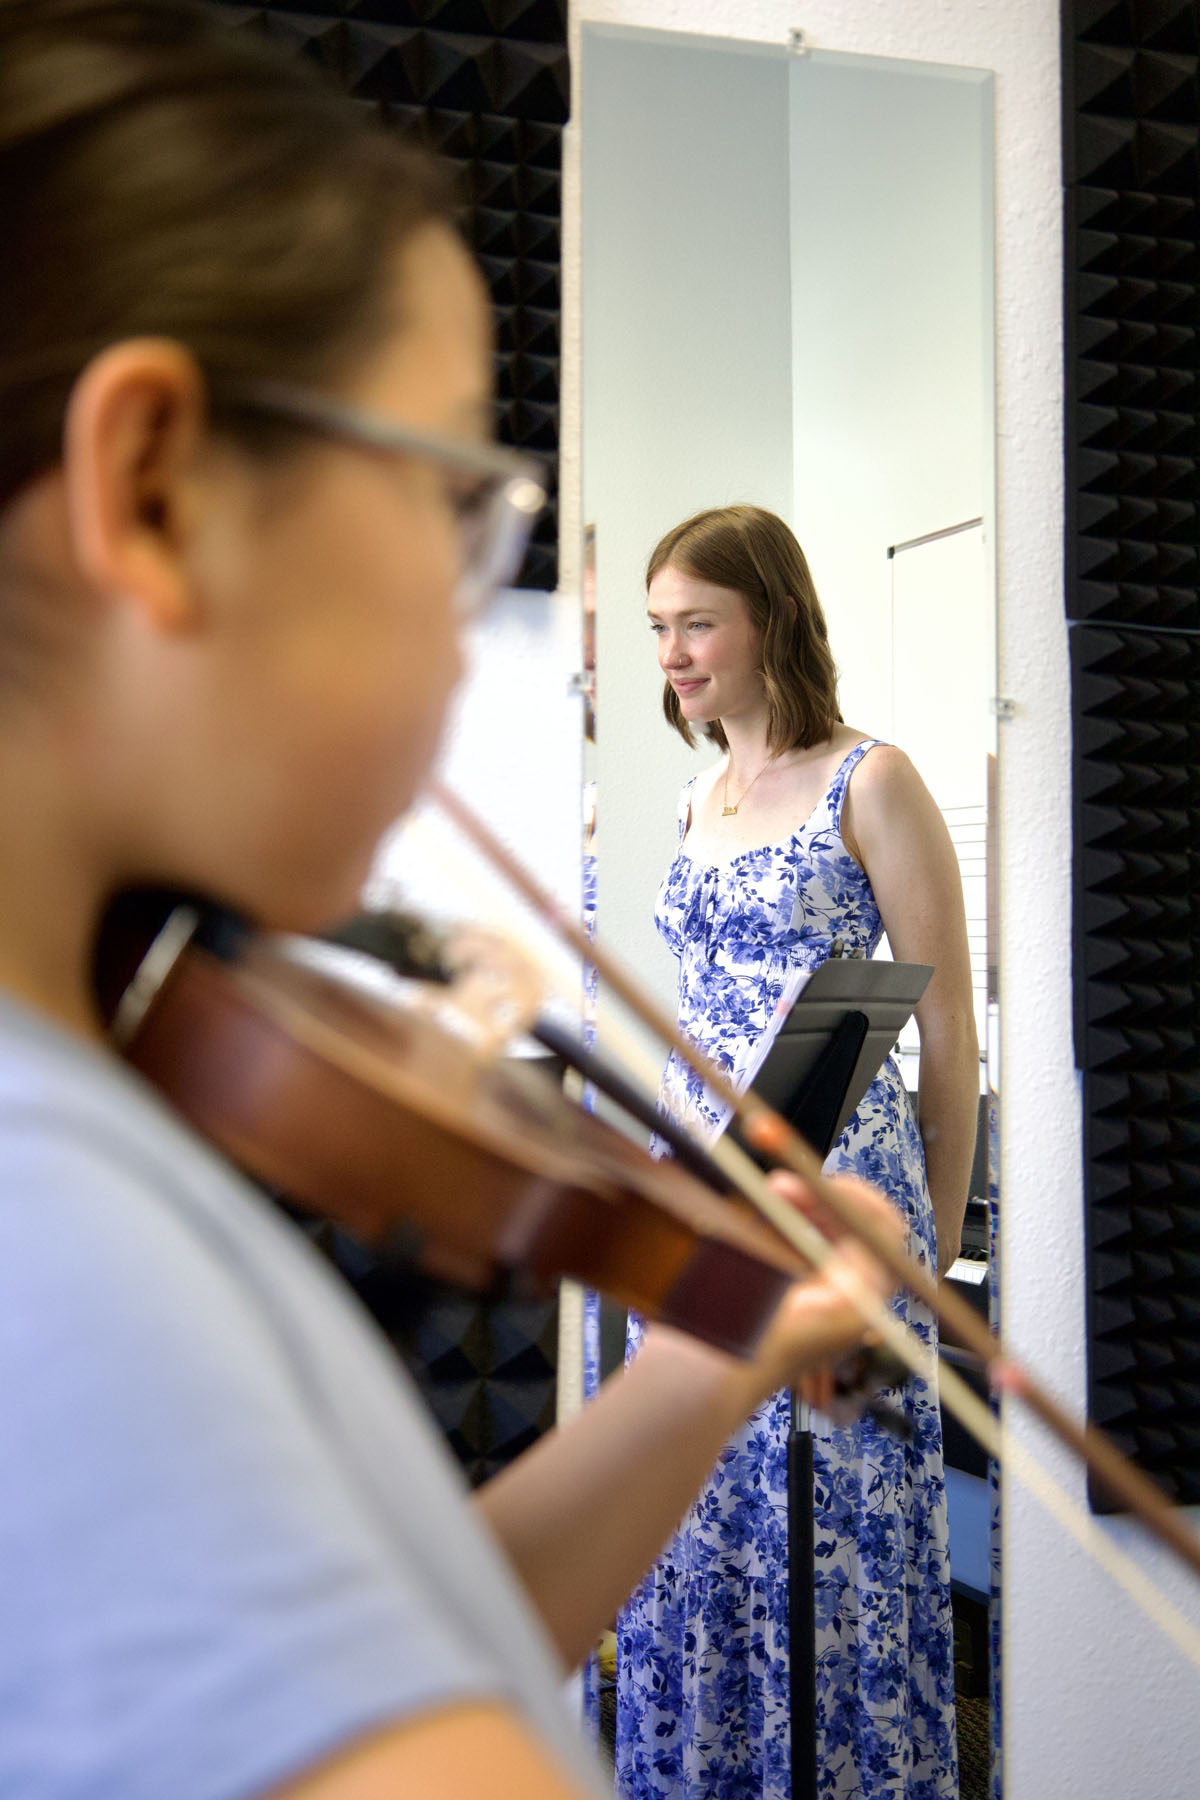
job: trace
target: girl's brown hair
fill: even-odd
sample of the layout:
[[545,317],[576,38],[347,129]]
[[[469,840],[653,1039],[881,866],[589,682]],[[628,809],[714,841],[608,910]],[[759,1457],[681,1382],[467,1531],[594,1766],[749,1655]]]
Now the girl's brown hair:
[[[790,528],[776,515],[755,506],[737,505],[698,513],[667,532],[653,550],[647,563],[646,586],[667,564],[694,578],[740,593],[762,637],[762,667],[768,710],[768,745],[777,752],[825,743],[841,718],[837,698],[837,673],[829,646],[826,624],[804,553]],[[696,742],[669,681],[664,685],[663,708],[667,720],[691,747]],[[704,726],[704,734],[724,750],[729,745],[717,719]]]
[[0,0],[0,506],[59,458],[64,408],[76,377],[98,350],[123,339],[152,334],[176,340],[194,355],[208,379],[213,423],[266,451],[272,435],[222,402],[222,383],[249,376],[318,385],[368,353],[393,321],[386,316],[387,277],[399,248],[415,229],[451,217],[451,197],[440,170],[378,127],[368,111],[326,85],[309,63],[283,58],[253,30],[233,31],[212,8],[179,0]]

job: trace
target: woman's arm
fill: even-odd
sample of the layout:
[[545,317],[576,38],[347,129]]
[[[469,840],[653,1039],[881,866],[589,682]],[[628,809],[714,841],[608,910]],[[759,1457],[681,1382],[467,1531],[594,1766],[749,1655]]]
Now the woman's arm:
[[920,1039],[918,1091],[919,1122],[937,1231],[938,1273],[943,1275],[958,1254],[976,1138],[979,1084],[979,1055],[960,872],[943,816],[907,756],[895,747],[880,745],[863,758],[849,783],[843,815],[843,839],[869,877],[895,959],[933,965],[934,973],[915,1013]]
[[504,1800],[591,1800],[596,1790],[583,1787],[554,1757],[525,1720],[502,1702],[481,1702],[426,1709],[339,1750],[329,1759],[266,1795],[263,1800],[400,1800],[403,1795],[421,1796],[421,1800]]
[[[769,1394],[835,1359],[864,1335],[861,1319],[839,1285],[850,1272],[880,1295],[891,1286],[872,1259],[845,1240],[824,1274],[794,1285],[775,1315],[753,1362],[738,1362],[674,1331],[652,1328],[631,1367],[607,1381],[594,1401],[569,1423],[549,1434],[478,1492],[477,1504],[523,1582],[567,1663],[582,1660],[674,1530],[732,1432]],[[884,1198],[860,1182],[841,1180],[841,1190],[904,1238],[899,1216]],[[811,1215],[831,1240],[845,1235],[794,1176],[775,1176],[783,1192]]]

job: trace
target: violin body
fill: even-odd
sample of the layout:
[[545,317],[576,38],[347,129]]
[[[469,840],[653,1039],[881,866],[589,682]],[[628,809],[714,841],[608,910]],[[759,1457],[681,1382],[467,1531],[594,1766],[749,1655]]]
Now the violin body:
[[123,1049],[126,1056],[198,1130],[250,1176],[382,1251],[403,1254],[443,1279],[485,1291],[501,1286],[521,1298],[550,1294],[564,1276],[595,1286],[620,1303],[736,1354],[750,1355],[788,1285],[805,1266],[772,1230],[668,1161],[660,1162],[570,1100],[546,1070],[519,1058],[493,1060],[401,998],[362,991],[302,955],[286,940],[246,932],[230,957],[191,940],[175,957]]

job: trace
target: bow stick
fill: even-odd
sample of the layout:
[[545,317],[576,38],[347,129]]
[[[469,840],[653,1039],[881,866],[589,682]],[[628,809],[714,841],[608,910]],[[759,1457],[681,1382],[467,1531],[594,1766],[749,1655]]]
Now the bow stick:
[[[1089,1422],[1080,1423],[1007,1353],[1001,1343],[958,1296],[941,1288],[927,1270],[869,1220],[862,1220],[823,1177],[818,1157],[796,1132],[753,1092],[738,1093],[721,1070],[692,1045],[608,953],[559,907],[455,793],[436,782],[430,790],[439,807],[549,926],[589,963],[648,1030],[669,1044],[731,1110],[751,1147],[802,1176],[845,1226],[863,1240],[880,1262],[986,1365],[993,1390],[1021,1400],[1169,1550],[1200,1575],[1200,1540],[1155,1483],[1129,1462],[1105,1434]],[[825,1240],[763,1182],[760,1171],[746,1158],[757,1179],[746,1183],[747,1198],[766,1212],[771,1223],[818,1267],[830,1252]],[[950,1407],[990,1454],[1000,1458],[1005,1438],[990,1411],[951,1370],[943,1366],[935,1377]],[[864,1316],[910,1368],[930,1379],[928,1349],[864,1291],[860,1295]],[[1071,1523],[1063,1512],[1073,1505],[1063,1493],[1055,1503],[1046,1496],[1049,1477],[1032,1481],[1063,1522],[1095,1551],[1103,1541],[1087,1519]],[[1133,1565],[1109,1545],[1102,1558],[1130,1591],[1149,1587]],[[1176,1628],[1160,1620],[1195,1661],[1200,1637],[1178,1614]],[[722,1139],[708,1149],[716,1157]]]

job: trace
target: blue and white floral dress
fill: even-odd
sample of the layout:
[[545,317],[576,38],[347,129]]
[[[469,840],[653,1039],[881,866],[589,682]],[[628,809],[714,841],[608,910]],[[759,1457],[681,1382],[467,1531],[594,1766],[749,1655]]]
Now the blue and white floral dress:
[[[724,1449],[708,1484],[618,1621],[617,1788],[628,1800],[790,1800],[786,1453],[790,1400],[783,1392],[767,1402]],[[913,1430],[907,1443],[866,1419],[841,1430],[814,1419],[818,1764],[821,1800],[954,1800],[958,1790],[953,1701],[953,1646],[940,1418],[935,1396],[921,1383],[881,1397],[906,1413]],[[725,866],[703,866],[679,850],[661,886],[656,912],[659,929],[679,959],[679,1021],[694,1041],[736,1076],[769,1019],[788,972],[824,962],[836,940],[870,955],[883,932],[870,882],[841,842],[840,821],[847,783],[872,740],[853,747],[810,817],[788,842],[746,852]],[[894,1063],[887,1061],[828,1160],[827,1169],[851,1171],[883,1187],[907,1214],[913,1250],[934,1263],[934,1224],[914,1110]],[[672,1111],[714,1115],[698,1079],[672,1056],[661,1096]],[[927,1309],[906,1297],[896,1307],[926,1341],[936,1333]],[[680,844],[688,825],[691,783],[680,798]],[[640,1342],[640,1321],[630,1322],[630,1352]]]

